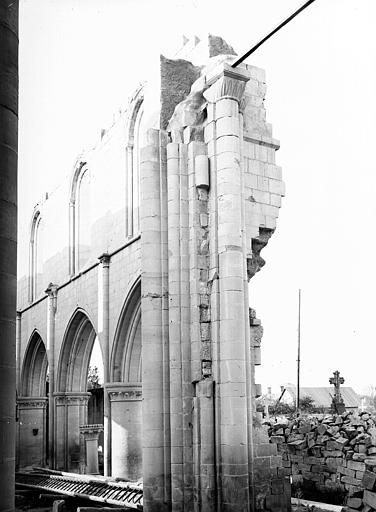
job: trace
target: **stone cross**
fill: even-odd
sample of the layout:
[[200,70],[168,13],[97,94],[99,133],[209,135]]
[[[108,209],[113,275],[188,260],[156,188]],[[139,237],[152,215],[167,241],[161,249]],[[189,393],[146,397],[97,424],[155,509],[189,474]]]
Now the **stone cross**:
[[329,383],[334,385],[335,390],[333,399],[333,403],[332,405],[335,411],[339,413],[339,414],[343,412],[344,412],[345,408],[343,400],[340,391],[340,385],[344,383],[345,381],[343,377],[340,377],[340,373],[338,370],[332,373],[335,376],[329,379]]
[[335,397],[340,397],[340,385],[344,383],[345,381],[343,377],[340,377],[340,373],[337,369],[337,371],[333,372],[334,377],[333,377],[329,379],[329,383],[334,385],[335,389]]

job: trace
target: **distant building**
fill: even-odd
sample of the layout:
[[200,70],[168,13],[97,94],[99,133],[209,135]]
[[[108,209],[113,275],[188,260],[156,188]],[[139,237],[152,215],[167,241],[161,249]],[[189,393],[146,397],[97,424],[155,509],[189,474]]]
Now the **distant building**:
[[[300,387],[300,397],[308,396],[312,397],[316,406],[324,408],[325,412],[329,412],[331,408],[333,395],[333,386],[327,387]],[[360,396],[350,387],[341,387],[341,394],[344,401],[346,410],[357,410],[361,404]],[[295,402],[296,390],[295,386],[287,386],[285,394],[287,402],[292,398]]]

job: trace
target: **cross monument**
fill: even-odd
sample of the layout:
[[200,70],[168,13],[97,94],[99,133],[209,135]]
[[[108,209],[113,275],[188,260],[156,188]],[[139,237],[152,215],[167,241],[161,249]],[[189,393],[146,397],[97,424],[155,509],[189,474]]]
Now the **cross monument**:
[[333,372],[334,377],[329,378],[329,383],[334,385],[335,390],[334,392],[334,396],[332,400],[332,406],[333,412],[336,412],[340,414],[345,411],[345,405],[342,397],[340,391],[340,385],[344,383],[345,381],[343,377],[340,377],[340,373],[337,369],[337,371]]

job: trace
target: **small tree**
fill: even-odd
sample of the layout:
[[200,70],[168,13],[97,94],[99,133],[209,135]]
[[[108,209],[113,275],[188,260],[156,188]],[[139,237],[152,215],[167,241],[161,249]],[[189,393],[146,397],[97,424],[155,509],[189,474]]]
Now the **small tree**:
[[301,410],[305,412],[311,412],[315,407],[314,403],[314,399],[310,396],[308,395],[304,395],[300,400],[300,401],[299,405]]
[[307,395],[304,395],[300,400],[300,410],[304,413],[315,413],[319,414],[324,412],[324,408],[325,407],[316,405],[314,400],[311,396]]
[[93,389],[100,388],[101,386],[99,380],[100,378],[97,366],[91,367],[93,366],[89,366],[87,384],[88,382],[88,390]]

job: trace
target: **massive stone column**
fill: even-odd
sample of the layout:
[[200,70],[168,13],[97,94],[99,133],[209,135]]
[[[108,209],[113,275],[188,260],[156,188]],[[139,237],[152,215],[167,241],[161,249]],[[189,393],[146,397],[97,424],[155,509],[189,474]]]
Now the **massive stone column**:
[[48,459],[50,468],[55,468],[55,404],[54,400],[55,380],[55,318],[57,303],[57,286],[51,283],[45,291],[48,295],[47,310],[47,353],[49,369],[49,385],[48,404],[49,408],[48,417],[49,440]]
[[166,308],[165,267],[165,246],[164,215],[161,194],[166,191],[164,171],[166,165],[163,150],[163,144],[159,130],[149,130],[147,136],[147,144],[141,151],[140,159],[141,181],[141,247],[142,269],[141,295],[142,335],[142,393],[143,475],[144,507],[145,511],[167,510],[170,501],[169,424],[169,377],[168,336],[165,319]]
[[252,426],[250,404],[251,395],[250,360],[248,321],[248,308],[244,305],[248,299],[245,242],[244,237],[245,227],[243,205],[243,192],[241,156],[242,119],[238,108],[250,75],[243,70],[234,70],[225,66],[212,80],[212,85],[203,94],[209,102],[208,111],[208,125],[206,129],[211,135],[208,141],[212,175],[216,190],[212,214],[217,218],[217,231],[214,247],[217,254],[217,265],[219,278],[216,311],[212,320],[219,323],[215,341],[214,368],[214,376],[217,386],[216,419],[219,487],[219,502],[224,510],[239,511],[251,510],[252,500],[250,493],[250,462],[252,458],[252,448],[251,433]]
[[16,287],[17,243],[17,157],[18,113],[18,1],[0,0],[0,164],[0,279],[1,296],[0,301],[0,426],[1,436],[0,449],[1,511],[14,510],[15,435],[16,385]]

